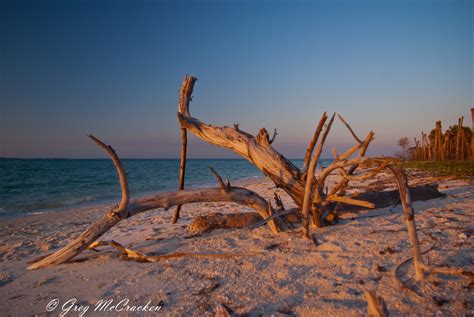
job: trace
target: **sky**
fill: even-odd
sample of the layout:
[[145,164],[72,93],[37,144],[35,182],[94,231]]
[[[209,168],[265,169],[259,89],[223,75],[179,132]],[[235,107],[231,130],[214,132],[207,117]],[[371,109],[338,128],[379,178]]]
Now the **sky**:
[[[376,135],[368,155],[392,155],[397,149],[397,139],[405,136],[411,139],[432,128],[436,120],[443,120],[443,128],[456,123],[459,116],[464,115],[466,124],[470,124],[470,108],[474,107],[473,62],[473,1],[356,1],[179,1],[1,1],[0,5],[0,157],[38,157],[94,158],[106,156],[86,136],[91,133],[113,146],[122,158],[178,158],[180,151],[180,131],[176,118],[178,94],[183,77],[188,74],[198,77],[190,109],[193,116],[215,125],[240,124],[241,129],[254,134],[263,126],[272,132],[275,127],[279,134],[272,146],[289,158],[302,157],[323,111],[341,113],[362,139],[371,129]],[[229,158],[235,156],[227,150],[214,147],[190,136],[188,151],[190,158]],[[341,123],[336,122],[326,144],[324,156],[329,157],[333,146],[340,152],[355,142]]]

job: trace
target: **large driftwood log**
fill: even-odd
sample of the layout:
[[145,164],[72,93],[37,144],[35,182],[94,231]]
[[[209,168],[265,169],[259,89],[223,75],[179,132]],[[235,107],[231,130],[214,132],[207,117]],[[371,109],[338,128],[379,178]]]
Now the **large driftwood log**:
[[[274,149],[270,144],[270,140],[268,132],[263,127],[255,137],[241,130],[236,126],[232,128],[227,126],[219,127],[207,124],[191,116],[188,107],[178,109],[178,119],[182,127],[208,143],[231,150],[249,161],[259,169],[265,175],[272,179],[276,185],[285,190],[292,198],[298,206],[302,207],[304,192],[305,182],[302,178],[302,174],[297,167]],[[193,87],[190,83],[195,82],[198,78],[186,76],[182,86],[192,91]]]
[[[122,190],[122,198],[120,204],[112,209],[96,222],[89,227],[80,235],[65,246],[52,254],[30,265],[27,269],[36,269],[52,265],[60,264],[68,261],[84,250],[111,228],[119,222],[142,212],[159,208],[168,209],[173,206],[201,202],[232,202],[248,206],[256,210],[262,218],[268,218],[272,213],[272,207],[266,200],[254,192],[244,188],[231,186],[230,183],[224,183],[220,177],[213,171],[220,185],[218,188],[212,188],[164,192],[150,196],[130,201],[126,175],[125,171],[116,153],[110,145],[106,145],[101,141],[93,136],[90,136],[96,143],[107,151],[117,169]],[[269,225],[272,231],[276,233],[280,230],[273,220]]]
[[[373,208],[378,209],[401,204],[399,189],[395,190],[385,191],[370,191],[353,196],[352,198],[372,204]],[[437,190],[437,185],[429,185],[429,184],[409,188],[412,201],[423,201],[443,197],[447,196]],[[342,201],[338,209],[340,213],[358,211],[368,208],[364,206],[359,206],[352,204],[345,204]]]
[[[390,160],[384,159],[367,159],[363,157],[369,144],[373,139],[372,131],[363,142],[359,142],[345,153],[339,157],[337,162],[325,169],[319,179],[314,178],[313,169],[309,174],[310,160],[313,150],[317,144],[316,151],[314,155],[314,167],[320,157],[325,141],[324,137],[318,142],[318,138],[322,128],[321,123],[318,127],[306,153],[303,172],[272,147],[268,132],[263,128],[254,136],[239,129],[238,124],[233,127],[221,126],[213,126],[191,116],[189,109],[189,104],[179,104],[177,116],[181,127],[208,143],[231,150],[256,166],[263,174],[271,179],[277,187],[281,188],[288,193],[295,203],[302,211],[303,219],[308,219],[304,216],[311,212],[313,225],[321,226],[322,209],[326,209],[328,202],[327,195],[324,191],[326,177],[334,171],[350,167],[348,174],[349,177],[361,163],[385,164]],[[181,92],[182,94],[191,95],[197,77],[186,76],[183,82]],[[348,177],[330,197],[343,196],[348,182]],[[324,132],[326,136],[329,131],[334,117],[334,115]],[[359,141],[348,124],[340,117],[343,122],[355,137]],[[359,152],[356,158],[350,159],[351,155]],[[305,229],[310,224],[305,224]],[[321,119],[322,124],[326,121]]]

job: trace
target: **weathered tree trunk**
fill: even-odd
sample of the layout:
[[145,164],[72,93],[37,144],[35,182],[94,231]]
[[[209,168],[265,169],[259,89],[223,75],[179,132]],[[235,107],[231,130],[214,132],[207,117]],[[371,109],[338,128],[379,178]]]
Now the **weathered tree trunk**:
[[424,138],[423,138],[425,142],[426,148],[426,160],[430,161],[432,160],[432,156],[431,147],[432,147],[428,139],[428,138],[427,134],[423,134]]
[[414,137],[415,148],[414,155],[411,157],[409,159],[417,161],[421,160],[421,155],[420,142],[415,138]]
[[460,122],[459,126],[460,144],[459,143],[460,151],[460,155],[459,159],[462,160],[464,160],[465,155],[464,146],[464,135],[463,124],[464,116],[462,116]]
[[[182,144],[180,160],[180,165],[179,186],[179,190],[183,190],[184,188],[185,169],[186,165],[187,140],[187,131],[185,128],[181,128],[182,138]],[[182,206],[180,203],[176,208],[172,221],[172,223],[176,223],[178,220],[180,216],[180,211]]]
[[443,145],[444,149],[445,157],[447,160],[451,160],[452,156],[451,155],[451,134],[450,130],[446,130],[444,140],[445,138],[444,147]]
[[[246,159],[254,165],[266,176],[273,180],[276,185],[286,191],[301,209],[303,202],[305,181],[300,170],[292,163],[274,149],[270,144],[270,139],[268,133],[263,127],[255,137],[241,130],[236,126],[232,128],[225,126],[222,127],[212,126],[190,116],[189,105],[187,107],[178,109],[178,119],[181,126],[201,139],[211,144],[221,147],[229,149]],[[193,85],[197,78],[187,76],[183,83],[186,93],[192,94]]]
[[425,136],[423,132],[421,132],[421,136],[422,156],[421,160],[425,161],[427,157],[426,152],[426,147]]
[[[181,130],[182,143],[180,161],[179,189],[180,190],[184,190],[184,183],[186,163],[187,145],[187,132],[186,128],[182,127]],[[189,108],[189,104],[192,98],[192,91],[195,81],[190,82],[186,83],[191,86],[182,86],[179,97],[178,105],[178,109],[184,109]],[[177,205],[172,221],[172,223],[176,223],[179,218],[181,207],[181,205]]]
[[436,151],[437,159],[441,161],[445,160],[444,159],[443,150],[442,128],[442,124],[441,121],[437,121],[436,124],[436,141],[437,139],[436,146]]
[[462,160],[464,156],[463,146],[462,139],[462,131],[463,121],[463,117],[459,118],[458,121],[457,131],[456,138],[456,160]]

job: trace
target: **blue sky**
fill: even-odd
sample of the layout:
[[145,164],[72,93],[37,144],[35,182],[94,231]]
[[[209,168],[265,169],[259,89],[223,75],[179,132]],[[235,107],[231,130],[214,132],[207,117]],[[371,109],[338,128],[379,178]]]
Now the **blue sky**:
[[[0,5],[0,157],[103,157],[102,153],[85,135],[92,133],[113,145],[122,157],[170,158],[179,157],[180,139],[176,117],[178,90],[185,73],[199,77],[190,111],[193,115],[209,123],[230,125],[236,122],[249,133],[256,133],[260,127],[277,128],[280,133],[274,146],[287,157],[301,158],[323,110],[340,112],[363,138],[370,129],[375,132],[376,139],[369,154],[394,154],[397,139],[403,136],[413,138],[430,129],[439,118],[446,127],[463,114],[470,123],[470,109],[473,105],[473,1],[174,1],[2,1]],[[233,157],[228,151],[207,145],[191,137],[189,152],[191,157]],[[326,157],[334,145],[341,151],[353,142],[342,124],[337,124],[328,140]]]

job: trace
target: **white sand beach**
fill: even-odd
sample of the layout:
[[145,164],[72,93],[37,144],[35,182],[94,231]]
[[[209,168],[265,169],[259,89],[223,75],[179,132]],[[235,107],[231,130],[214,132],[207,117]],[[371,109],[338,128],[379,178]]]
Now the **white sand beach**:
[[[424,282],[415,282],[412,262],[405,264],[401,269],[403,280],[417,291],[419,295],[399,287],[392,278],[392,272],[397,265],[412,254],[400,205],[379,209],[343,214],[338,224],[317,230],[317,246],[296,231],[271,234],[267,226],[251,229],[217,229],[192,237],[186,228],[195,216],[215,212],[232,213],[253,211],[240,205],[220,203],[185,204],[179,224],[171,225],[173,209],[149,211],[120,223],[104,235],[100,240],[113,240],[145,254],[165,254],[171,252],[210,253],[236,253],[244,255],[230,258],[206,258],[184,257],[149,263],[124,260],[117,250],[107,247],[100,248],[100,252],[84,251],[71,263],[30,271],[26,269],[28,261],[62,246],[79,234],[111,206],[101,206],[0,220],[0,291],[2,316],[57,316],[96,316],[117,315],[117,311],[95,311],[98,301],[111,299],[125,310],[127,298],[128,307],[145,305],[162,307],[156,312],[141,312],[121,311],[119,315],[148,316],[213,316],[220,305],[225,305],[234,315],[263,316],[364,316],[367,310],[363,290],[372,290],[384,299],[391,315],[467,316],[474,314],[473,277],[464,276],[430,275]],[[431,265],[457,267],[474,272],[474,185],[473,181],[432,177],[424,173],[410,170],[409,184],[439,183],[439,189],[447,197],[414,202],[418,232],[422,250],[434,248],[423,257]],[[270,200],[275,191],[281,196],[286,208],[292,207],[291,199],[267,178],[246,182],[245,186]],[[358,190],[368,186],[389,189],[395,188],[387,174],[380,174],[376,179],[357,184]],[[58,307],[49,313],[47,304],[56,299]]]

